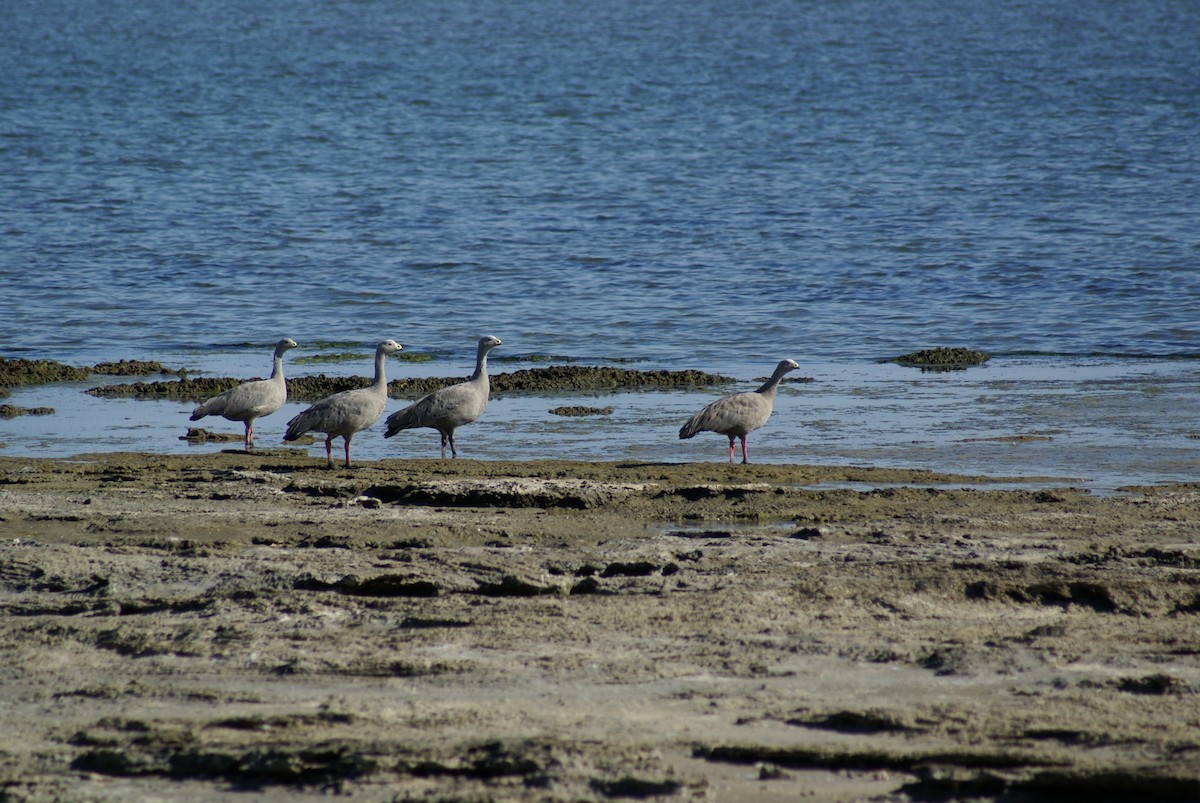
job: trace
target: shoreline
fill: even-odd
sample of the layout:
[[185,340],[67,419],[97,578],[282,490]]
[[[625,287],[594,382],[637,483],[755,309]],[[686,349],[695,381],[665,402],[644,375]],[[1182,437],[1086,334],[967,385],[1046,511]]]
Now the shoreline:
[[[1023,490],[932,488],[932,472],[764,465],[390,460],[331,470],[301,455],[230,451],[206,455],[101,454],[62,459],[0,457],[0,594],[5,614],[0,639],[14,669],[2,692],[10,726],[0,738],[4,786],[13,799],[217,798],[253,788],[267,799],[316,799],[336,790],[345,799],[795,799],[1052,797],[1062,790],[1153,792],[1162,800],[1193,799],[1200,791],[1200,730],[1191,716],[1200,686],[1190,635],[1200,608],[1200,497],[1195,487],[1155,488],[1104,498],[1053,486]],[[797,484],[849,477],[903,488],[803,490]]]
[[[751,438],[750,460],[763,463],[910,466],[955,473],[1055,477],[1108,494],[1123,486],[1194,480],[1198,437],[1187,411],[1196,373],[1177,364],[1048,364],[1036,361],[992,359],[985,365],[958,372],[928,373],[892,364],[804,366],[816,381],[785,386],[769,423]],[[531,391],[496,393],[485,414],[462,435],[466,456],[487,460],[521,458],[577,460],[705,461],[723,458],[721,437],[678,440],[679,424],[728,389],[713,388]],[[178,399],[97,398],[87,393],[95,383],[33,386],[13,393],[11,405],[57,411],[52,416],[21,416],[3,421],[0,455],[27,457],[71,457],[78,453],[137,451],[182,454],[210,451],[186,440],[193,403]],[[438,436],[431,430],[385,441],[376,430],[355,438],[355,455],[369,461],[436,456]],[[278,448],[285,421],[305,408],[304,402],[291,401],[278,413],[259,422],[259,447]],[[241,424],[219,420],[201,423],[216,438],[241,436]],[[612,410],[605,415],[567,417],[555,413],[565,404]],[[741,377],[737,389],[750,388],[749,374],[726,365],[712,365],[719,373]],[[443,374],[421,362],[405,372],[412,375]],[[607,374],[587,374],[605,385]],[[389,410],[406,404],[396,399]]]

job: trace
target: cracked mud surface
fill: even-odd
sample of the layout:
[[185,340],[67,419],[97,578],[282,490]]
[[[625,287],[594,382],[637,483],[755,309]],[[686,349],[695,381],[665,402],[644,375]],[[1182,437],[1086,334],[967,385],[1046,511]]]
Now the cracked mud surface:
[[[1067,488],[991,491],[983,480],[915,472],[807,467],[394,460],[334,471],[293,453],[232,451],[208,456],[101,455],[69,460],[0,459],[0,639],[7,669],[0,691],[7,724],[0,735],[0,800],[205,799],[253,790],[266,799],[457,800],[761,799],[894,800],[1125,798],[1135,793],[1169,801],[1200,798],[1200,490],[1186,485],[1097,499]],[[807,490],[804,485],[865,482],[878,490]]]

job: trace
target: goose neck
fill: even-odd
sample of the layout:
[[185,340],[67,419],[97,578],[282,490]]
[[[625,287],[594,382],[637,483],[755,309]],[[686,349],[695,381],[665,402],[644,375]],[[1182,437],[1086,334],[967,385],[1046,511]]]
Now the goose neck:
[[377,349],[375,360],[375,371],[373,387],[378,388],[386,385],[385,368],[386,353],[382,349]]
[[757,390],[758,393],[772,397],[775,395],[778,385],[787,371],[777,369],[773,375]]
[[481,348],[477,354],[476,366],[471,378],[473,380],[478,380],[487,376],[487,349]]

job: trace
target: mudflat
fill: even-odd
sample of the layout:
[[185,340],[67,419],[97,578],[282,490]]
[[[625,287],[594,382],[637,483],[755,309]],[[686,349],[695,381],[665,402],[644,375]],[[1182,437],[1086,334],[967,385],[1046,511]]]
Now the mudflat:
[[259,799],[440,800],[709,800],[1200,799],[1200,486],[1133,488],[1102,498],[1046,480],[998,490],[987,479],[910,471],[763,465],[383,460],[330,471],[323,461],[279,450],[188,455],[104,454],[67,460],[0,458],[0,644],[6,669],[0,684],[0,800],[214,799],[254,791]]

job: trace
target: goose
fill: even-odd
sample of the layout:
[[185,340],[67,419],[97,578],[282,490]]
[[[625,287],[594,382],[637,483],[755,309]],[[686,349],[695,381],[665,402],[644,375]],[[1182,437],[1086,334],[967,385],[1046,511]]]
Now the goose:
[[453,435],[457,427],[475,421],[482,413],[489,399],[490,387],[487,369],[487,356],[490,351],[503,344],[500,339],[486,335],[478,341],[475,371],[469,380],[437,390],[423,397],[409,406],[388,416],[384,437],[388,439],[404,429],[427,427],[437,429],[441,435],[441,457],[445,458],[446,447],[449,443],[453,458],[458,456]]
[[789,358],[779,362],[772,376],[758,389],[721,398],[709,404],[689,419],[679,431],[679,439],[687,439],[703,431],[711,431],[727,436],[729,440],[729,460],[733,463],[735,439],[741,438],[742,463],[748,463],[746,438],[749,433],[763,426],[771,415],[778,385],[782,378],[789,372],[799,368],[799,364]]
[[331,469],[334,465],[331,453],[333,437],[342,436],[345,444],[345,467],[350,468],[351,441],[354,434],[371,426],[382,413],[387,401],[387,386],[384,363],[387,355],[403,350],[402,346],[393,340],[386,340],[379,343],[376,348],[374,381],[370,386],[342,391],[323,398],[290,420],[283,441],[291,441],[310,431],[326,433],[325,444],[328,464]]
[[196,421],[210,415],[219,415],[228,420],[244,422],[245,427],[245,448],[249,450],[253,448],[254,423],[256,419],[274,413],[282,407],[287,399],[287,389],[283,371],[283,356],[286,351],[299,345],[290,338],[283,338],[276,344],[273,361],[273,369],[269,379],[244,382],[207,400],[193,410],[189,420]]

